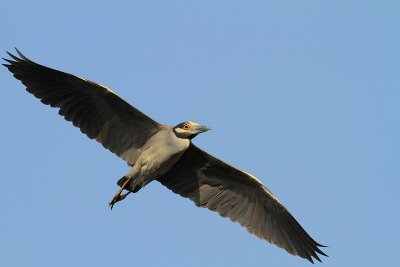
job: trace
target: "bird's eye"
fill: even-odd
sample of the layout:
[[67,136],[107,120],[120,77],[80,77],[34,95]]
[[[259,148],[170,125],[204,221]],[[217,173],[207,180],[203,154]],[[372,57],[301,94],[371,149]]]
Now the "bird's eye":
[[189,124],[185,124],[183,127],[184,130],[186,130],[190,129],[190,125]]

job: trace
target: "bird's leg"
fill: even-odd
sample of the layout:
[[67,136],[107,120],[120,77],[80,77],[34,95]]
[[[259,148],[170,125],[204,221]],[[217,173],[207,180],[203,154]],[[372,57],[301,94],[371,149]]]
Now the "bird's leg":
[[128,191],[126,194],[121,194],[122,192],[125,188],[128,183],[129,183],[130,179],[127,179],[121,187],[119,191],[115,194],[113,198],[109,203],[110,208],[112,209],[115,203],[116,203],[124,199],[126,199],[124,198],[132,192]]
[[110,208],[113,209],[114,204],[118,202],[123,200],[127,196],[132,192],[130,191],[126,192],[128,193],[123,194],[115,195],[111,202],[109,204]]

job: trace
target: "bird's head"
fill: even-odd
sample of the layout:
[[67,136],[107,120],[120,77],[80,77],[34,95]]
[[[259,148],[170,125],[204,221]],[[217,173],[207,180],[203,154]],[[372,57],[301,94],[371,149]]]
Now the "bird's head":
[[176,136],[180,138],[192,139],[198,135],[198,134],[211,130],[210,128],[206,126],[202,126],[197,123],[189,121],[185,122],[183,122],[174,127],[173,130]]

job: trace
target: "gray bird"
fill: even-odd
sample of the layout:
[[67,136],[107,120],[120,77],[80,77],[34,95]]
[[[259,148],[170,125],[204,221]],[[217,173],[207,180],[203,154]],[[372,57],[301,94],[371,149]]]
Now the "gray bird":
[[[193,201],[199,207],[204,207],[217,212],[223,217],[227,217],[243,226],[252,234],[284,249],[288,252],[306,259],[313,263],[313,258],[321,261],[317,253],[328,256],[318,248],[323,246],[314,241],[277,198],[254,176],[238,169],[208,154],[192,144],[191,140],[200,133],[210,130],[208,127],[189,121],[178,124],[174,127],[160,124],[130,105],[106,87],[83,78],[40,65],[28,59],[16,49],[19,57],[7,52],[11,59],[3,59],[9,63],[4,65],[19,80],[26,86],[26,90],[39,99],[44,104],[59,108],[59,114],[78,128],[91,139],[95,139],[106,148],[123,159],[132,167],[118,182],[120,189],[109,203],[112,208],[116,202],[123,200],[128,194],[137,192],[148,183],[156,180],[178,194]],[[122,195],[123,189],[128,192]]]

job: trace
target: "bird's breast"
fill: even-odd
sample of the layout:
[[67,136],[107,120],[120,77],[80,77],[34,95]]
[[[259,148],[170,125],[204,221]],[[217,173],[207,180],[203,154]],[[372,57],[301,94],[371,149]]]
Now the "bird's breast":
[[140,162],[141,168],[140,172],[142,176],[151,177],[154,179],[156,179],[168,172],[179,159],[189,146],[190,142],[188,139],[182,139],[171,136],[167,133],[162,133],[155,136],[149,140],[140,156]]

